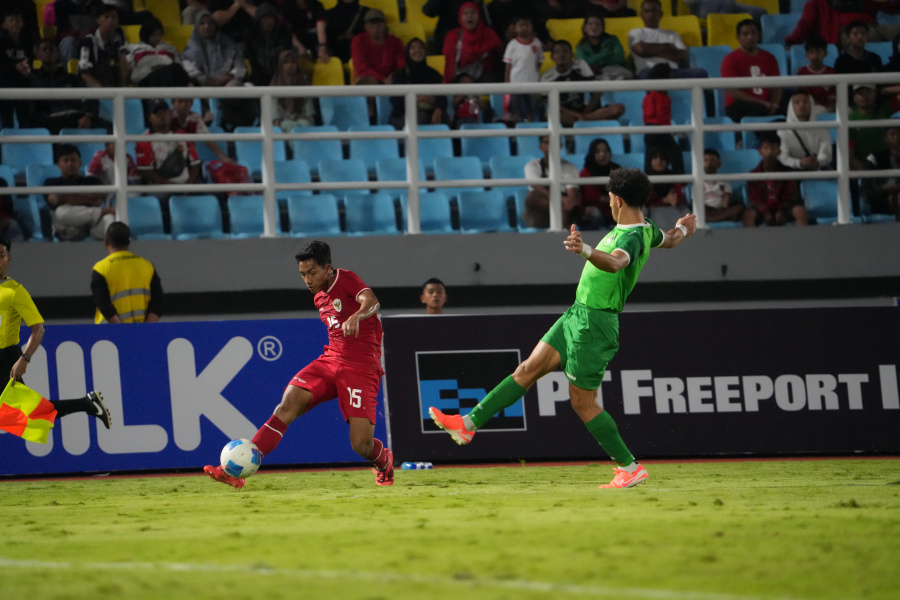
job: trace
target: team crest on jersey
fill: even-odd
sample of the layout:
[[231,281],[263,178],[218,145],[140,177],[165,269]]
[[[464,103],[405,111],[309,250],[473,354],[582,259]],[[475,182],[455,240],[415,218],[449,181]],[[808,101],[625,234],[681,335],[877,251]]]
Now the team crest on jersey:
[[608,245],[612,244],[614,239],[612,235],[608,235],[604,240],[604,244]]
[[336,311],[340,312],[342,308],[342,304],[340,299],[335,299],[333,302],[333,306]]

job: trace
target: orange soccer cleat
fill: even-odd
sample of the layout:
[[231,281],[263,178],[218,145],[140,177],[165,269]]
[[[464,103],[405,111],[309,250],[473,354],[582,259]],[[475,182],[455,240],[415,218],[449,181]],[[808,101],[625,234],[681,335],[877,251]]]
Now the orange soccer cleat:
[[600,485],[599,488],[629,488],[637,485],[643,483],[648,480],[649,476],[644,466],[638,465],[638,469],[632,473],[620,468],[615,468],[615,476],[609,484]]
[[204,467],[204,472],[211,478],[219,482],[224,483],[233,487],[236,489],[241,489],[245,484],[245,479],[232,477],[228,475],[221,466],[216,466],[208,465]]
[[376,484],[380,486],[392,486],[394,482],[393,453],[390,449],[385,448],[384,450],[387,454],[387,463],[385,469],[381,471],[375,468],[371,469],[376,475]]
[[464,424],[462,416],[458,415],[446,415],[439,410],[433,407],[429,407],[429,413],[437,426],[451,435],[454,441],[459,445],[465,445],[471,442],[476,432],[467,430]]

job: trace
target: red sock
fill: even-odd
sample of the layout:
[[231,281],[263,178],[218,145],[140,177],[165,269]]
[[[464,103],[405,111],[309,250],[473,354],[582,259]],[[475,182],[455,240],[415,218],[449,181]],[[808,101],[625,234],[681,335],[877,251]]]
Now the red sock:
[[265,456],[275,449],[280,442],[288,426],[280,420],[277,416],[273,415],[259,430],[252,440],[253,443],[257,445],[261,453]]
[[388,453],[384,451],[384,444],[378,439],[375,437],[372,454],[366,459],[372,462],[376,469],[383,470],[386,468],[388,459]]

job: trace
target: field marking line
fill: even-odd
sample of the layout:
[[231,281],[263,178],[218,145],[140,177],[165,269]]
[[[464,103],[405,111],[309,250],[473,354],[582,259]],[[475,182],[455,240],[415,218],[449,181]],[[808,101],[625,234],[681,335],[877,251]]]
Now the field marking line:
[[435,585],[450,585],[470,588],[487,587],[511,589],[526,592],[552,592],[604,598],[616,598],[621,597],[656,600],[794,600],[786,597],[728,594],[642,588],[617,588],[516,579],[494,579],[463,575],[456,577],[446,577],[399,573],[348,571],[321,569],[299,569],[277,568],[261,565],[223,565],[196,563],[143,562],[79,562],[7,559],[0,556],[0,568],[77,570],[154,571],[242,574],[298,577],[308,579],[320,579],[341,580],[352,579],[382,583],[386,580],[400,584]]

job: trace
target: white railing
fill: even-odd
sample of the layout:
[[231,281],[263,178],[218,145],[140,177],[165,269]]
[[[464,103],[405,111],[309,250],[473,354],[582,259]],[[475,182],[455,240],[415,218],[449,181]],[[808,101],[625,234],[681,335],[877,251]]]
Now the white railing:
[[[900,170],[851,170],[849,159],[849,127],[881,128],[898,125],[898,120],[849,121],[848,97],[853,83],[896,84],[896,73],[862,75],[782,77],[764,79],[767,87],[835,86],[837,91],[836,120],[789,124],[782,122],[726,125],[705,125],[704,90],[756,87],[760,78],[568,82],[527,84],[479,84],[380,86],[317,86],[291,87],[22,89],[1,89],[0,99],[20,100],[54,96],[58,98],[87,99],[113,98],[113,133],[109,135],[54,135],[53,142],[116,142],[115,185],[77,187],[77,191],[115,193],[118,219],[128,223],[128,193],[222,193],[234,191],[260,193],[264,196],[265,237],[280,236],[276,191],[355,189],[406,189],[408,193],[408,233],[419,234],[419,189],[548,185],[552,197],[558,197],[563,184],[603,184],[609,177],[560,178],[561,137],[568,135],[589,135],[662,133],[690,135],[692,160],[691,175],[653,176],[651,181],[690,183],[700,191],[706,178],[703,168],[704,133],[719,131],[756,131],[793,129],[837,129],[836,170],[765,173],[716,174],[717,181],[836,179],[838,183],[837,212],[839,224],[850,224],[850,179],[899,176]],[[167,98],[236,98],[260,100],[260,133],[167,134],[154,136],[159,140],[187,140],[195,142],[262,141],[261,182],[244,184],[213,184],[143,185],[127,183],[126,143],[146,141],[148,136],[125,133],[125,98]],[[408,176],[406,182],[275,183],[272,141],[331,139],[399,139],[404,142]],[[424,138],[549,136],[551,160],[547,179],[480,179],[453,181],[418,180],[418,140]],[[290,95],[298,97],[371,96],[404,96],[407,120],[403,132],[278,133],[274,132],[271,99]],[[517,93],[545,94],[548,100],[548,127],[541,129],[420,131],[415,121],[417,95],[475,94],[513,94]],[[651,90],[691,90],[692,105],[690,125],[564,128],[559,121],[560,93],[576,92],[646,91]],[[553,201],[550,205],[550,230],[562,229],[561,204]],[[47,136],[5,136],[1,143],[46,143]],[[17,187],[14,194],[46,194],[59,189],[43,186]],[[705,226],[704,211],[696,209],[699,226]]]

